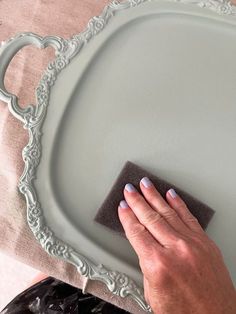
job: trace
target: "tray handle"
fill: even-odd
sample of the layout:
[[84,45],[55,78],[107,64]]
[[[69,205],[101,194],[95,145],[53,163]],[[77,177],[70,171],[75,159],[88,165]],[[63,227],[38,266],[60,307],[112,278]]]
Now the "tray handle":
[[61,37],[52,36],[42,37],[36,34],[26,32],[28,33],[21,33],[0,45],[0,100],[1,100],[7,103],[10,111],[14,116],[23,122],[25,122],[24,118],[26,114],[33,112],[35,106],[31,105],[25,108],[20,108],[17,96],[10,93],[6,90],[4,83],[4,79],[6,71],[12,59],[19,50],[24,47],[32,44],[41,49],[46,47],[51,46],[55,49],[55,55],[58,55],[63,49],[63,45],[64,41]]

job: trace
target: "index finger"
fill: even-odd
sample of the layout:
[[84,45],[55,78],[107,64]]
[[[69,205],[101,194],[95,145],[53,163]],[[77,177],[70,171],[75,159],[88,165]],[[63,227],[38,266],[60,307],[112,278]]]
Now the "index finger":
[[118,212],[119,218],[123,227],[127,238],[134,249],[139,258],[149,258],[151,253],[155,250],[157,251],[163,248],[157,240],[153,238],[151,234],[139,221],[131,209],[125,201],[122,201],[121,204],[118,208]]

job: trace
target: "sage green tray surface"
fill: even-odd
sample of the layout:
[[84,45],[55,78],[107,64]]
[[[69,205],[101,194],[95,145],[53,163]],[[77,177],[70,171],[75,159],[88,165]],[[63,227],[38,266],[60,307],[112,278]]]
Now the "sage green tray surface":
[[[2,99],[8,100],[11,111],[26,124],[32,140],[23,153],[26,168],[19,185],[27,200],[29,224],[37,239],[49,253],[69,261],[78,267],[79,271],[90,278],[104,281],[112,292],[121,296],[131,295],[144,309],[149,310],[143,298],[143,293],[136,285],[142,287],[142,279],[136,255],[126,240],[98,224],[92,220],[127,159],[135,162],[179,187],[212,207],[216,212],[207,232],[221,248],[235,284],[236,282],[236,247],[235,243],[236,205],[236,171],[235,167],[236,153],[236,28],[235,9],[225,2],[211,2],[207,8],[200,8],[200,0],[190,4],[158,1],[126,1],[121,4],[113,2],[105,9],[100,17],[93,18],[85,31],[66,41],[55,37],[49,37],[43,40],[39,36],[29,33],[22,35],[21,40],[25,44],[33,38],[32,42],[41,47],[50,44],[56,48],[57,57],[45,72],[36,92],[37,101],[36,108],[22,111],[2,86]],[[36,180],[31,176],[36,169]]]

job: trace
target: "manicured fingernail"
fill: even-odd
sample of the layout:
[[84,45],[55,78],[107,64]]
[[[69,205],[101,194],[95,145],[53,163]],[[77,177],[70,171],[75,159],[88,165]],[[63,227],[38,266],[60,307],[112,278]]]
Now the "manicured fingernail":
[[176,191],[172,188],[169,190],[168,191],[168,192],[173,199],[177,197],[177,195]]
[[153,185],[152,184],[151,180],[147,177],[145,177],[141,179],[141,183],[143,184],[145,188],[148,188]]
[[129,207],[127,202],[124,200],[122,200],[119,205],[120,205],[121,208],[128,208]]
[[129,183],[125,185],[125,190],[129,192],[133,192],[137,191],[135,187],[130,183]]

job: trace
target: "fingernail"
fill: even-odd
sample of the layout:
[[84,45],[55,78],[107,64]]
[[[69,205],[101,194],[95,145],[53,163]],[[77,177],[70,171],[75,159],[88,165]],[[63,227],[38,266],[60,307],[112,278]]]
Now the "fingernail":
[[168,191],[169,195],[170,194],[173,199],[177,197],[177,195],[176,191],[172,188],[169,190]]
[[133,192],[137,191],[135,187],[130,183],[129,183],[125,185],[125,190],[129,192]]
[[119,205],[120,205],[121,208],[128,208],[129,207],[127,202],[124,200],[122,200]]
[[144,188],[148,188],[153,185],[152,184],[151,180],[147,177],[145,177],[141,179],[141,183],[146,187]]

